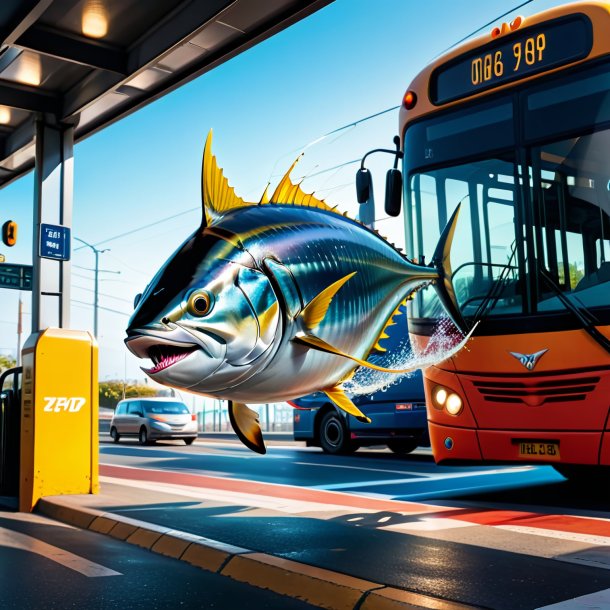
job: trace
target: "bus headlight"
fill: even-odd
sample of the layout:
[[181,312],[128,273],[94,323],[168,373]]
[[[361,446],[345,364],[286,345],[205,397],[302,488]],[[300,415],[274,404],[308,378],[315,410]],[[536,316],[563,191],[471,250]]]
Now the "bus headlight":
[[453,391],[443,386],[438,385],[432,391],[432,402],[434,407],[439,410],[444,410],[449,414],[453,416],[459,415],[463,409],[463,402],[460,396]]
[[450,393],[446,400],[445,408],[447,412],[451,415],[456,416],[462,411],[463,405],[462,398],[461,400],[460,396],[454,393]]
[[433,390],[432,394],[433,402],[434,407],[440,410],[442,410],[445,405],[447,398],[449,394],[445,388],[441,386],[436,386]]

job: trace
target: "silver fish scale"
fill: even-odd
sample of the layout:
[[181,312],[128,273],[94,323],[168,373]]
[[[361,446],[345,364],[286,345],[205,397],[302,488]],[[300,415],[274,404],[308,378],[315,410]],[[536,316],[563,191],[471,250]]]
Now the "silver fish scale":
[[[268,204],[229,213],[216,225],[237,235],[244,247],[262,267],[265,258],[272,257],[290,270],[300,291],[304,306],[332,283],[356,272],[337,292],[323,320],[312,332],[332,345],[358,358],[367,357],[390,316],[413,287],[412,277],[415,270],[420,277],[421,269],[413,265],[383,239],[355,221],[319,209]],[[333,381],[338,381],[355,367],[353,362],[309,349],[305,360],[298,368],[300,391],[320,388],[319,370],[328,375],[328,367],[335,372]],[[256,387],[267,387],[274,378],[280,386],[281,377],[296,372],[285,364],[297,360],[294,345],[287,341],[301,329],[298,321],[287,319],[284,340],[270,364],[257,374],[257,379],[248,383],[248,395],[256,394]],[[429,280],[436,273],[430,269]],[[297,345],[296,351],[308,349]]]

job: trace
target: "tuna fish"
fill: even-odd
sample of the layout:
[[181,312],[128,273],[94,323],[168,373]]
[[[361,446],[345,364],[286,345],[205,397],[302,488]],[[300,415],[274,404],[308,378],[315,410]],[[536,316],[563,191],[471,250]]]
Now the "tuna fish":
[[[363,421],[371,422],[346,395],[341,385],[361,366],[388,371],[367,361],[373,351],[382,349],[379,343],[403,302],[422,286],[433,283],[450,316],[461,323],[451,282],[449,256],[458,210],[454,213],[441,238],[430,266],[414,263],[374,231],[341,214],[290,180],[293,164],[270,198],[266,191],[259,203],[247,203],[235,194],[211,152],[211,131],[204,149],[202,180],[203,223],[164,264],[142,294],[138,295],[127,331],[126,346],[138,357],[152,359],[153,366],[143,371],[161,384],[229,401],[229,417],[238,436],[249,448],[264,454],[265,448],[256,412],[245,405],[290,400],[317,391],[323,391],[336,406]],[[468,339],[467,335],[445,358],[458,351]]]

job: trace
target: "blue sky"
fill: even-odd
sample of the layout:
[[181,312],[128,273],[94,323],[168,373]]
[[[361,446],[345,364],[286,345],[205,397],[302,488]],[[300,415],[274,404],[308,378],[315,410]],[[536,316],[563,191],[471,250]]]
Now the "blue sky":
[[[100,255],[100,267],[121,274],[101,273],[100,306],[114,311],[99,310],[100,378],[143,377],[137,362],[123,347],[124,330],[135,294],[141,291],[161,264],[200,222],[200,167],[203,144],[209,128],[214,128],[214,153],[240,196],[257,202],[267,181],[276,183],[297,155],[299,150],[329,131],[399,104],[410,81],[424,65],[460,39],[522,2],[501,0],[429,0],[421,3],[414,0],[336,0],[333,4],[76,146],[73,235],[111,251]],[[292,177],[308,176],[303,188],[315,191],[347,210],[356,211],[354,186],[355,163],[331,172],[326,169],[359,158],[372,147],[389,146],[397,130],[398,114],[395,110],[310,146]],[[0,192],[0,219],[15,219],[20,226],[19,243],[14,249],[0,248],[9,262],[31,264],[33,178],[31,173]],[[72,328],[93,329],[93,313],[93,253],[74,244]],[[17,291],[3,290],[0,299],[0,353],[14,352],[16,344]],[[507,21],[519,13],[525,16],[562,3],[552,0],[534,0],[502,20]],[[380,200],[388,159],[380,159],[370,164],[377,178],[374,186]],[[401,222],[381,221],[378,226],[397,242],[401,241]],[[173,215],[177,217],[119,239],[109,239]],[[30,312],[29,295],[24,292],[25,312]],[[25,338],[29,332],[30,317],[24,317]]]

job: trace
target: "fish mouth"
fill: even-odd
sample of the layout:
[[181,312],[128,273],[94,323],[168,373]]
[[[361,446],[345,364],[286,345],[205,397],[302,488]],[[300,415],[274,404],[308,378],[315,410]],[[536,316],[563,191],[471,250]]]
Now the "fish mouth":
[[153,361],[154,367],[147,369],[142,367],[143,371],[150,375],[158,373],[167,369],[186,358],[195,351],[199,350],[199,346],[193,345],[188,347],[165,345],[154,345],[148,349],[147,356]]
[[[152,327],[133,329],[128,329],[125,341],[127,348],[136,356],[141,359],[150,359],[153,365],[149,368],[141,367],[144,372],[159,379],[163,379],[168,374],[182,381],[186,381],[187,371],[196,366],[202,373],[210,374],[220,366],[226,353],[226,346],[222,344],[211,336],[201,333],[196,336],[177,325],[164,328]],[[180,364],[184,366],[175,366]]]

